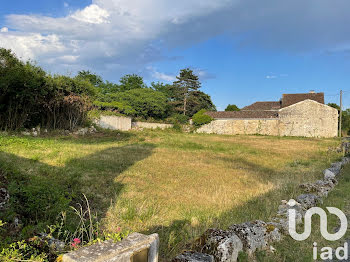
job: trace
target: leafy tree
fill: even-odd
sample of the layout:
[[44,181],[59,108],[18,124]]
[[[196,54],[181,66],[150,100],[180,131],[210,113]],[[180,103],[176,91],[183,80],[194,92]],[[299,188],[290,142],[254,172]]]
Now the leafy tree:
[[131,74],[133,75],[126,75],[121,78],[119,87],[120,87],[119,91],[123,92],[125,91],[142,88],[147,88],[146,84],[144,82],[142,77],[135,74]]
[[9,50],[0,48],[0,129],[16,129],[28,125],[32,121],[38,121],[38,117],[40,114],[40,106],[48,92],[44,87],[45,83],[45,77],[46,73],[39,67],[31,64],[22,62]]
[[[348,135],[350,132],[350,109],[347,109],[342,111],[342,130],[346,132]],[[328,106],[330,106],[337,109],[339,114],[340,110],[340,106],[335,103],[328,103]]]
[[236,105],[232,104],[233,105],[229,104],[226,108],[225,111],[240,111],[240,110]]
[[336,108],[339,112],[340,110],[340,106],[335,103],[328,103],[327,105],[331,107]]
[[77,76],[75,77],[78,79],[83,79],[89,81],[93,86],[98,87],[102,84],[103,84],[103,81],[101,77],[96,74],[89,72],[91,71],[86,71],[82,70],[84,71],[79,71]]
[[198,76],[195,75],[191,69],[187,68],[181,70],[179,76],[175,77],[178,79],[173,83],[174,93],[174,101],[180,102],[181,103],[181,107],[177,106],[176,109],[181,112],[185,115],[189,113],[187,112],[188,108],[188,100],[190,95],[201,87]]
[[118,96],[119,101],[123,103],[132,107],[135,111],[134,116],[142,117],[146,119],[150,117],[160,119],[165,117],[167,102],[166,97],[163,93],[147,88],[140,88],[138,89],[134,89],[119,93],[119,98]]
[[349,136],[350,134],[350,108],[345,110],[344,109],[342,116],[342,128]]

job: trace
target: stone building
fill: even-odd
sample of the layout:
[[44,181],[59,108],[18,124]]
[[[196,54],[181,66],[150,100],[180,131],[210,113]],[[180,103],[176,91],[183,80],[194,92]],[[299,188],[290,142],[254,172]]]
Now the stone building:
[[284,94],[280,101],[258,102],[243,108],[239,111],[206,112],[215,120],[210,123],[199,128],[196,132],[203,133],[227,134],[231,135],[238,134],[255,134],[281,136],[325,137],[336,137],[338,129],[338,110],[324,104],[324,93],[317,93],[311,92],[300,94]]

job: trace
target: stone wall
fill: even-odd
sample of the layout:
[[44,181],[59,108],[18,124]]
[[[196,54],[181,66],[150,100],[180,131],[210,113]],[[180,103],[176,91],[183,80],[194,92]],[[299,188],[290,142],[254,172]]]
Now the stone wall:
[[208,124],[201,127],[196,131],[199,133],[210,133],[231,135],[242,134],[247,134],[247,135],[251,134],[274,135],[279,135],[278,131],[279,129],[279,119],[228,119],[226,120],[222,119],[219,120],[215,120]]
[[142,122],[132,122],[132,128],[138,129],[138,128],[155,129],[159,128],[162,129],[172,128],[174,126],[171,124],[156,123]]
[[116,130],[127,131],[131,129],[131,121],[132,119],[128,117],[110,116],[101,116],[100,118],[95,120],[95,122],[99,127],[107,129]]
[[233,135],[240,134],[255,134],[281,136],[293,136],[316,137],[336,137],[338,130],[338,111],[335,109],[326,105],[310,100],[306,100],[279,110],[279,118],[261,119],[217,119],[208,124],[201,127],[196,131],[199,133],[209,133]]

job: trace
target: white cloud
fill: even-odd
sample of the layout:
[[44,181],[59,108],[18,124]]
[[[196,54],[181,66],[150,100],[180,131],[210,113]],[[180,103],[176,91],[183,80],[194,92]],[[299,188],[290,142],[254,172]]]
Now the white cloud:
[[18,57],[24,60],[33,59],[46,54],[53,55],[51,54],[58,55],[67,50],[67,49],[59,39],[57,35],[52,35],[44,36],[40,34],[35,33],[27,34],[18,33],[14,33],[0,34],[0,40],[1,46],[15,51]]
[[65,8],[69,7],[69,4],[66,2],[64,2],[64,6]]
[[151,76],[156,79],[159,80],[169,82],[174,82],[176,80],[176,76],[174,75],[164,73],[160,72],[159,72],[154,68],[150,66],[148,66],[147,69],[151,72]]
[[[287,50],[291,52],[318,49],[331,49],[350,46],[350,29],[347,25],[350,21],[350,17],[347,12],[350,8],[350,0],[341,0],[332,3],[326,0],[290,0],[281,1],[275,0],[181,0],[175,1],[153,0],[92,0],[92,4],[62,17],[56,17],[33,15],[19,15],[9,14],[6,18],[6,24],[11,30],[1,28],[0,39],[0,46],[13,49],[20,57],[35,59],[42,65],[55,65],[54,70],[61,70],[60,66],[70,64],[73,68],[88,67],[111,76],[134,72],[164,58],[164,50],[174,47],[183,46],[199,42],[223,33],[239,36],[244,33],[244,44],[276,49]],[[174,76],[158,72],[157,77],[172,80]],[[199,76],[203,78],[214,77],[208,73],[199,71]],[[337,52],[341,52],[344,48],[338,48]],[[272,74],[265,78],[275,78]]]
[[107,20],[110,15],[108,11],[99,7],[98,5],[93,4],[85,8],[74,13],[71,17],[79,21],[94,24],[108,23],[108,20]]
[[1,34],[2,33],[4,33],[8,32],[8,28],[6,27],[4,27],[0,29]]
[[275,75],[268,75],[267,74],[266,79],[274,79],[278,77]]

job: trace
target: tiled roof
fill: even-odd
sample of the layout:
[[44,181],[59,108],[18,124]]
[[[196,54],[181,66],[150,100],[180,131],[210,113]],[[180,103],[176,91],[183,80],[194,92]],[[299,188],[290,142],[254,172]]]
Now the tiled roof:
[[303,101],[307,99],[313,100],[322,104],[324,104],[324,93],[302,93],[300,94],[283,94],[282,101],[282,108],[285,107],[292,105],[299,102]]
[[281,108],[281,103],[278,101],[265,101],[263,102],[256,102],[252,104],[241,109],[242,110],[277,110]]
[[252,119],[271,118],[278,118],[278,112],[274,111],[265,111],[259,110],[261,111],[225,111],[211,112],[207,112],[205,113],[215,119],[227,119],[231,118],[238,119]]

